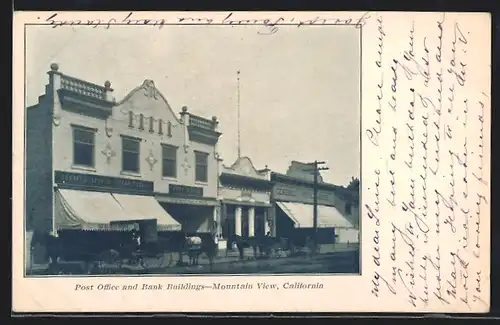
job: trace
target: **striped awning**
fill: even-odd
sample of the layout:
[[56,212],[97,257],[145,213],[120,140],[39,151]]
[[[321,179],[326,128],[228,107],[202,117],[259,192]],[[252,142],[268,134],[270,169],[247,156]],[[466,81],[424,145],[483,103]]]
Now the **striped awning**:
[[157,229],[161,231],[177,231],[181,230],[181,224],[174,219],[158,202],[154,197],[148,196],[117,194],[111,194],[125,210],[131,212],[135,215],[139,215],[157,220]]
[[59,189],[56,191],[55,206],[55,224],[57,229],[101,230],[128,231],[134,229],[139,221],[155,219],[154,217],[147,215],[141,215],[125,209],[121,206],[111,193],[96,192],[64,189]]
[[[293,221],[296,228],[312,228],[314,225],[314,220],[313,205],[309,204],[305,204],[288,202],[277,202],[278,205],[283,212]],[[330,206],[318,205],[318,222],[317,226],[321,228],[352,228],[353,226],[340,212],[337,208]]]

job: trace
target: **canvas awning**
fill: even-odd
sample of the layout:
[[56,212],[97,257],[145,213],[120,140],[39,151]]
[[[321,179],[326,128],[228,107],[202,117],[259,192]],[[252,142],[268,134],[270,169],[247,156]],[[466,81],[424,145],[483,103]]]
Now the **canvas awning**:
[[135,221],[148,220],[155,218],[148,215],[137,214],[130,210],[127,210],[121,206],[111,193],[96,192],[64,189],[59,189],[56,191],[55,214],[56,229],[106,230],[118,230],[125,231],[133,229]]
[[158,230],[169,230],[176,231],[181,229],[181,224],[174,219],[158,202],[154,197],[148,196],[117,194],[113,193],[112,195],[124,209],[131,212],[135,215],[140,215],[149,219],[157,219],[157,224]]
[[[313,213],[313,205],[309,204],[286,202],[277,202],[278,205],[289,218],[294,221],[296,228],[311,228],[314,226]],[[353,226],[335,207],[318,205],[318,219],[317,226],[323,228],[353,228]]]

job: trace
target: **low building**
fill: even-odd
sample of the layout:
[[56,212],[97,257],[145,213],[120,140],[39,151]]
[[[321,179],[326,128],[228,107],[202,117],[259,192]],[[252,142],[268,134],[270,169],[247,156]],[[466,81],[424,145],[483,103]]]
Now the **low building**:
[[111,85],[108,81],[102,86],[61,73],[57,64],[52,64],[46,89],[36,105],[27,108],[26,143],[26,231],[57,234],[62,232],[71,233],[74,242],[78,241],[74,231],[96,231],[110,234],[136,228],[139,223],[145,231],[145,238],[157,236],[155,229],[161,232],[171,231],[204,232],[212,231],[219,212],[219,203],[217,199],[218,165],[216,146],[220,135],[216,118],[207,119],[193,114],[184,106],[178,116],[165,98],[155,86],[153,80],[146,80],[118,102],[113,98]]
[[270,199],[272,188],[272,184],[270,181],[270,170],[266,168],[258,171],[254,166],[249,157],[240,157],[230,166],[226,166],[222,164],[219,178],[220,182],[219,189],[219,197],[221,201],[221,219],[220,236],[223,243],[234,235],[245,237],[263,236],[271,230],[270,226],[272,213],[272,206]]
[[[289,237],[298,232],[304,233],[308,237],[313,236],[314,217],[314,173],[311,164],[305,164],[293,160],[286,174],[282,174],[273,172],[270,179],[274,184],[271,198],[275,208],[275,237]],[[318,235],[322,243],[359,242],[359,202],[357,193],[350,191],[345,188],[324,182],[319,174],[317,186],[317,209],[318,217],[317,221]]]

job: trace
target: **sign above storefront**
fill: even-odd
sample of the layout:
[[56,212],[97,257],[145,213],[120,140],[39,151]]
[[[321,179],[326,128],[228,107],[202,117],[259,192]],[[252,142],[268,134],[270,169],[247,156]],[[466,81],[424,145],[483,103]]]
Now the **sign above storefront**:
[[[312,187],[301,186],[288,184],[277,183],[274,188],[273,193],[274,200],[281,201],[297,202],[301,203],[312,204],[313,200],[314,193]],[[332,206],[336,204],[336,196],[332,191],[318,190],[318,203],[322,205],[327,205]]]
[[173,196],[182,197],[203,197],[203,188],[199,187],[186,186],[182,185],[174,184],[170,184],[169,187],[169,194]]
[[214,198],[207,199],[207,198],[200,199],[192,198],[185,198],[169,196],[161,195],[157,195],[156,198],[160,203],[171,204],[193,205],[194,206],[205,206],[212,207],[217,206],[219,205],[218,201]]
[[59,171],[55,171],[54,178],[54,182],[60,186],[85,189],[98,189],[110,191],[122,192],[126,191],[126,192],[153,193],[154,189],[154,183],[149,181],[145,181],[132,179],[104,176],[91,174],[75,173]]

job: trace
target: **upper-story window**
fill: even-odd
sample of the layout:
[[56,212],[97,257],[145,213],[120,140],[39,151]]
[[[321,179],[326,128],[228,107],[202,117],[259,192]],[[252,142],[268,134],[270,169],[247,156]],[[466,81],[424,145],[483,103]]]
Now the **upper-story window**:
[[203,152],[195,152],[195,181],[200,182],[207,182],[208,180],[208,154]]
[[78,126],[73,126],[73,164],[76,165],[90,167],[95,167],[95,136],[96,130],[94,129]]
[[137,138],[122,136],[122,171],[126,172],[139,173],[140,171],[140,144],[141,140]]
[[178,148],[174,146],[162,144],[162,175],[163,177],[167,177],[176,178],[177,176],[177,150]]

